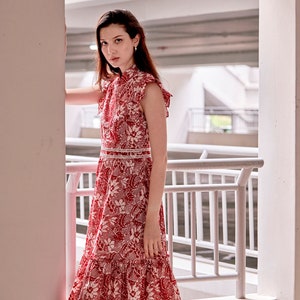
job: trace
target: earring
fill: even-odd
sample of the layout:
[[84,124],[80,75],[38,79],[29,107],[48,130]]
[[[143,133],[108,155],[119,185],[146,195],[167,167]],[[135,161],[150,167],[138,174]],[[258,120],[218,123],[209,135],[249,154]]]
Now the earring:
[[137,51],[137,46],[136,47],[135,45],[134,50]]

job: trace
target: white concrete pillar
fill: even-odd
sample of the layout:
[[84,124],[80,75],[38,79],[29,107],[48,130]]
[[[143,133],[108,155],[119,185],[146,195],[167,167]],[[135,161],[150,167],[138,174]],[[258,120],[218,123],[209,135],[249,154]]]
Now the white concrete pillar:
[[300,69],[299,52],[296,59],[296,44],[299,48],[299,34],[296,30],[296,4],[300,5],[298,0],[287,0],[283,1],[263,0],[260,4],[260,101],[259,136],[259,155],[265,159],[265,166],[260,170],[259,195],[259,260],[258,277],[259,283],[258,290],[259,294],[271,295],[281,300],[295,300],[300,299],[299,257],[300,253],[299,236],[300,210],[299,205],[300,197],[299,193],[300,173],[299,163],[300,151],[299,141],[300,137],[299,86]]
[[296,149],[295,147],[296,159],[295,157],[296,162],[295,167],[296,165],[295,176],[296,187],[295,191],[296,203],[295,213],[297,217],[296,220],[296,226],[295,239],[296,243],[295,248],[296,248],[295,259],[295,281],[294,279],[295,295],[300,298],[300,235],[300,231],[299,233],[300,225],[300,164],[300,1],[298,0],[296,2],[296,15],[295,13],[296,21],[296,110],[295,114],[296,118],[295,123],[296,123],[295,134],[295,141]]
[[0,64],[1,68],[0,91],[0,200],[0,298],[10,300],[54,300],[65,299],[65,198],[64,123],[64,2],[60,0],[14,0],[0,1]]

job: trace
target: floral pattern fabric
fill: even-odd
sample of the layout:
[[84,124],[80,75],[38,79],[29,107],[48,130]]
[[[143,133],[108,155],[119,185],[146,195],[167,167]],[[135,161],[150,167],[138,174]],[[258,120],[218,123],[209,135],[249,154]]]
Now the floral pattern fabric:
[[169,261],[167,250],[163,212],[161,206],[160,213],[160,223],[163,251],[156,257],[147,259],[144,254],[143,243],[143,236],[146,210],[149,192],[149,181],[152,165],[148,130],[146,120],[140,108],[140,101],[144,98],[146,85],[152,82],[156,82],[162,90],[166,106],[166,115],[168,115],[167,109],[169,105],[170,95],[152,75],[140,71],[134,66],[124,72],[121,77],[117,77],[110,82],[106,82],[103,86],[104,97],[99,101],[99,110],[101,114],[101,134],[102,138],[100,158],[96,175],[95,190],[90,213],[85,249],[78,269],[76,278],[69,299],[71,300],[180,300],[179,292]]

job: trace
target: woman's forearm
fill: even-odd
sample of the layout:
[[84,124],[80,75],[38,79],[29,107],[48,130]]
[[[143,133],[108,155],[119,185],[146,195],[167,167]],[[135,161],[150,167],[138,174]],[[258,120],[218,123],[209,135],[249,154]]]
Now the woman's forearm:
[[95,87],[88,87],[86,88],[67,89],[66,92],[65,101],[67,105],[82,105],[93,104],[97,104],[99,99],[100,99],[102,94],[100,90]]
[[167,161],[167,157],[166,155],[162,157],[162,158],[154,160],[153,162],[150,179],[149,196],[148,206],[147,211],[147,218],[154,218],[159,216],[159,212],[161,205],[162,197],[164,189],[165,184],[166,170]]

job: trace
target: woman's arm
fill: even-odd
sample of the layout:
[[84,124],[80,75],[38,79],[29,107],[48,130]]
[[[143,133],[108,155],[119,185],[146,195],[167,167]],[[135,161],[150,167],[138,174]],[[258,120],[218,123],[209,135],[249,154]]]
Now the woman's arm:
[[[68,105],[80,105],[93,104],[97,104],[99,99],[101,98],[102,94],[99,89],[95,86],[91,87],[85,88],[67,89],[66,88],[65,95],[65,103]],[[67,28],[65,23],[65,56],[67,52],[67,37],[66,32]]]
[[153,161],[150,179],[149,201],[147,210],[144,234],[144,248],[146,257],[153,257],[159,253],[162,249],[160,228],[159,223],[159,214],[165,182],[167,159],[167,138],[166,121],[165,104],[161,90],[157,84],[153,83],[147,85],[144,99],[142,100],[141,105],[147,121],[149,132],[152,161]]
[[66,91],[66,95],[65,100],[66,104],[71,105],[82,105],[93,104],[97,104],[102,95],[102,92],[96,87],[88,87],[86,88],[67,89]]

